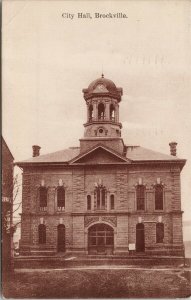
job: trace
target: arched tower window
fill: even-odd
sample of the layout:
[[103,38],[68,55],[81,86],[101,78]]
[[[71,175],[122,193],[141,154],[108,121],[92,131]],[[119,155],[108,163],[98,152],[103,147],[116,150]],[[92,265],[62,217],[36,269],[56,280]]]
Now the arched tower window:
[[113,104],[111,104],[110,107],[110,119],[111,121],[115,121],[115,108]]
[[155,187],[155,210],[163,210],[163,186],[160,184],[156,184]]
[[163,243],[164,239],[164,224],[162,223],[157,223],[156,226],[156,243]]
[[91,196],[89,194],[87,197],[87,210],[91,210]]
[[97,207],[97,209],[105,209],[106,207],[106,191],[105,187],[101,186],[100,186],[96,188],[95,192]]
[[89,121],[92,121],[93,117],[93,105],[90,105],[89,108]]
[[110,209],[113,210],[114,210],[114,195],[111,195],[110,198]]
[[46,242],[46,226],[44,224],[40,224],[38,227],[38,232],[39,240],[39,244],[45,244]]
[[137,185],[136,194],[137,206],[137,210],[144,210],[145,208],[145,186],[141,184],[142,185]]
[[46,210],[47,206],[47,193],[48,195],[47,190],[47,188],[43,186],[42,185],[39,189],[39,194],[40,206],[40,210]]
[[103,103],[99,103],[98,108],[98,119],[100,120],[104,120],[105,116],[105,108]]
[[61,186],[57,188],[57,206],[59,210],[63,210],[65,207],[65,190],[63,186]]

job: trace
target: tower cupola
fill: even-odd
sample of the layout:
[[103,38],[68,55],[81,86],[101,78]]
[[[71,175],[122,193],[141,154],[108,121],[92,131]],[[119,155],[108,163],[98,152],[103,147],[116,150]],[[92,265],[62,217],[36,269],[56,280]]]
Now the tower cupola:
[[102,73],[101,77],[95,80],[89,84],[88,88],[83,89],[84,98],[86,102],[87,112],[87,119],[84,125],[85,128],[83,141],[88,139],[93,141],[94,139],[94,144],[100,142],[104,143],[104,141],[111,139],[113,140],[113,145],[115,142],[113,139],[121,139],[121,131],[122,125],[119,121],[119,105],[123,92],[122,88],[116,87],[115,83],[112,80],[104,78],[104,76]]

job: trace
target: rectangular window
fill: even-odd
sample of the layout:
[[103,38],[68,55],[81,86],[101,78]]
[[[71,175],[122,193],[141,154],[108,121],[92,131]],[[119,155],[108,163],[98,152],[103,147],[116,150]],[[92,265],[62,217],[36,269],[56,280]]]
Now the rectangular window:
[[145,189],[144,185],[138,185],[137,188],[136,192],[137,206],[137,210],[144,210],[145,208]]
[[157,223],[156,226],[156,243],[163,243],[164,239],[164,224],[162,223]]
[[155,187],[155,210],[163,210],[163,186],[161,184],[157,184]]
[[114,195],[111,195],[110,198],[110,209],[113,210],[114,210]]
[[87,197],[87,210],[91,210],[91,196],[89,194]]
[[45,187],[40,187],[39,191],[40,209],[42,211],[46,211],[47,205],[47,188]]

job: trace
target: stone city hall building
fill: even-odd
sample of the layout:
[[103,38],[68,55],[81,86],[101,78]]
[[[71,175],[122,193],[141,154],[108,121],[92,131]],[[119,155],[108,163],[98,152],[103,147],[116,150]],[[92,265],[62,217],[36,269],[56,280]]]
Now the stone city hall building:
[[169,143],[171,155],[159,153],[139,146],[125,145],[121,135],[122,125],[119,118],[119,108],[122,98],[123,90],[102,75],[102,77],[92,82],[83,92],[87,110],[87,119],[84,125],[84,137],[80,139],[80,147],[73,147],[46,155],[40,155],[40,149],[38,145],[33,146],[33,158],[16,163],[23,171],[23,185],[21,239],[20,249],[22,254],[51,254],[61,252],[91,254],[124,254],[128,255],[131,250],[149,255],[175,255],[182,256],[184,252],[182,228],[180,173],[186,161],[176,157],[176,142]]

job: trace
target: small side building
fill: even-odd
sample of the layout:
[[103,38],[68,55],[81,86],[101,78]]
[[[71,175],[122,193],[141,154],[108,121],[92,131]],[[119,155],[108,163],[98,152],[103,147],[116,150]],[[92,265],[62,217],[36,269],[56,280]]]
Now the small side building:
[[11,231],[12,225],[13,200],[13,172],[14,164],[13,166],[14,158],[3,137],[2,137],[1,141],[2,157],[2,263],[3,271],[7,271],[10,270],[12,263],[12,244],[13,232]]

